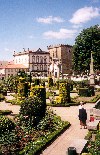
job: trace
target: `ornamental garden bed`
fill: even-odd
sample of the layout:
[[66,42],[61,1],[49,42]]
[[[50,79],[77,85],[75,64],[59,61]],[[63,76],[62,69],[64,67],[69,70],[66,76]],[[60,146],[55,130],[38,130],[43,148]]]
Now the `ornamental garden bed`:
[[[40,152],[47,146],[56,138],[70,126],[70,123],[66,121],[67,122],[60,120],[62,119],[55,114],[49,109],[48,108],[46,109],[45,116],[40,119],[39,117],[39,113],[37,113],[37,109],[42,107],[43,106],[41,101],[38,100],[38,97],[35,101],[35,99],[25,100],[21,106],[21,107],[19,115],[16,116],[13,121],[7,117],[5,116],[0,116],[0,155],[8,154],[25,155],[26,153],[30,155],[35,155],[39,152]],[[40,107],[36,106],[38,105],[38,101],[41,105]],[[40,114],[42,114],[41,111]]]

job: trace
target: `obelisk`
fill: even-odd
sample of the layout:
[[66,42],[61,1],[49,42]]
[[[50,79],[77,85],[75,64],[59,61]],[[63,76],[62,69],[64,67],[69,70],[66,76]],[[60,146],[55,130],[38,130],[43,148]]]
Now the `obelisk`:
[[95,85],[95,78],[93,65],[93,61],[92,50],[91,52],[91,56],[90,69],[90,84],[91,86]]

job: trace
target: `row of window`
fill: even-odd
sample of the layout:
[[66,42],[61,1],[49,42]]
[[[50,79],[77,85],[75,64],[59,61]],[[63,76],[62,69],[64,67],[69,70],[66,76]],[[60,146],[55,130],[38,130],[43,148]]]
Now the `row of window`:
[[41,66],[37,65],[32,65],[32,70],[42,70],[40,71],[45,70],[47,70],[47,65],[39,65]]
[[[10,72],[14,72],[23,71],[25,69],[7,69],[9,73]],[[28,69],[25,70],[28,71]]]
[[19,59],[21,58],[17,59],[16,58],[16,63],[28,63],[28,61],[25,57],[25,59]]
[[37,63],[41,62],[39,63],[47,63],[47,57],[46,56],[42,57],[44,56],[33,56],[32,61]]
[[[32,62],[36,63],[34,62],[39,63],[47,63],[47,57],[46,56],[42,57],[44,56],[32,56]],[[24,58],[21,59],[21,58],[17,59],[16,58],[16,63],[28,63],[28,59]]]

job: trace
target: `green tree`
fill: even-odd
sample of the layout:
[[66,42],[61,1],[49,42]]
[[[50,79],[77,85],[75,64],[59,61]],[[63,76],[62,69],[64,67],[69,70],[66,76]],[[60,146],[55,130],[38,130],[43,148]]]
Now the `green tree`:
[[94,69],[100,69],[100,29],[99,25],[96,25],[94,26],[89,27],[91,28],[83,29],[81,32],[76,38],[75,41],[75,45],[73,47],[73,69],[74,71],[78,71],[80,73],[90,69],[91,52],[92,50],[94,62]]

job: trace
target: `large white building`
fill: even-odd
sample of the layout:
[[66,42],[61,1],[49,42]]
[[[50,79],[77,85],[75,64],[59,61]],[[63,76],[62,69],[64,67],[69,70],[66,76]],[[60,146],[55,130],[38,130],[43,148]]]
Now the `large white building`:
[[15,53],[15,50],[14,52],[14,56],[13,54],[14,58],[14,64],[22,64],[27,67],[29,72],[32,72],[30,73],[34,76],[43,76],[47,77],[49,74],[50,59],[49,58],[49,52],[43,51],[39,48],[37,51],[32,51],[28,49],[26,52],[25,48],[23,52]]

